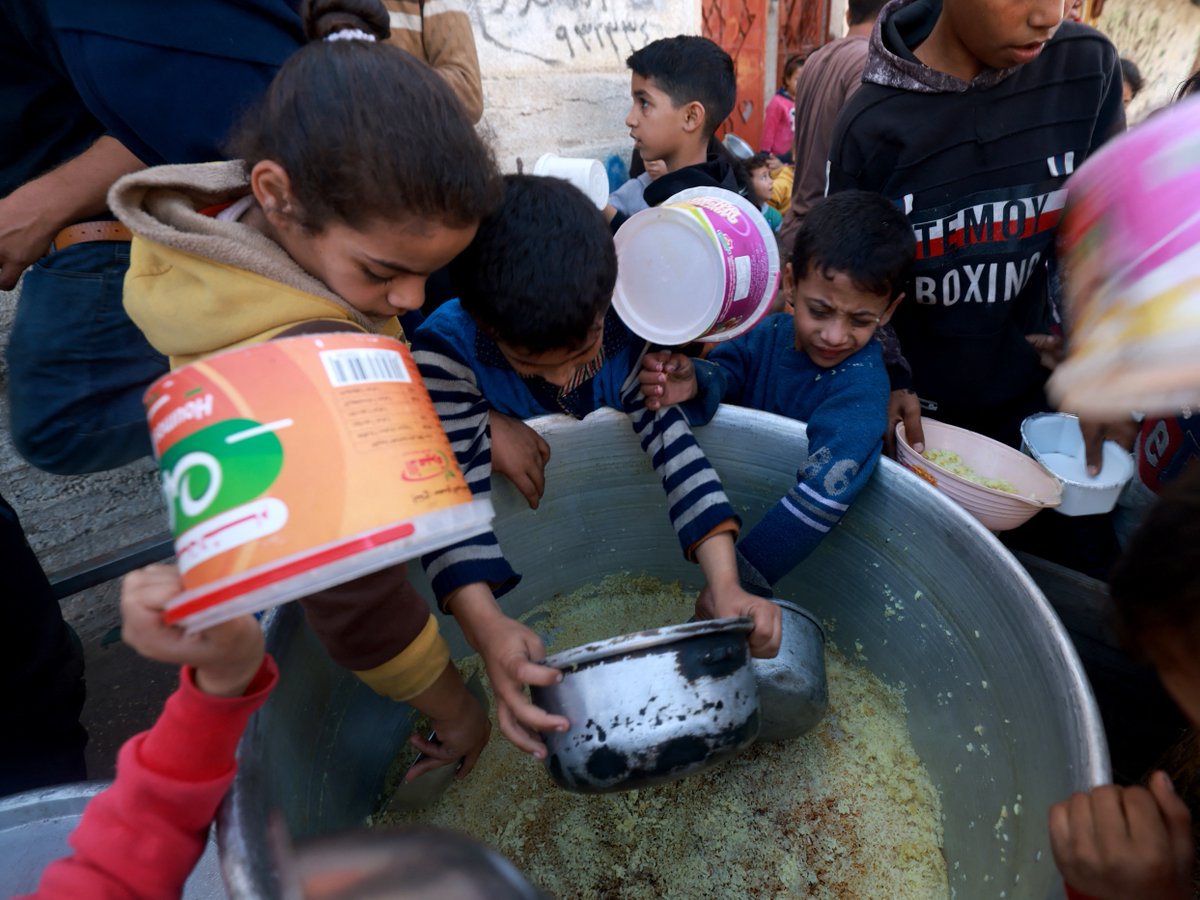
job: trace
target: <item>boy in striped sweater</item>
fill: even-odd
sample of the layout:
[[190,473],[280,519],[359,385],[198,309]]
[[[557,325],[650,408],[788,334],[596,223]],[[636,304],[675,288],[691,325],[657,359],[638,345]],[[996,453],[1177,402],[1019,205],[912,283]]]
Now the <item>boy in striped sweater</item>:
[[[655,409],[709,395],[709,417],[716,411],[711,396],[745,406],[807,422],[808,452],[793,486],[738,544],[738,567],[744,585],[767,591],[811,553],[845,513],[876,467],[887,422],[889,383],[875,331],[888,322],[903,296],[902,287],[914,261],[913,239],[904,215],[881,195],[854,190],[823,199],[814,205],[804,220],[783,276],[792,289],[793,313],[772,315],[744,336],[717,345],[704,361],[665,351],[645,356],[641,378],[648,407]],[[715,381],[716,392],[698,387]]]
[[[493,446],[488,414],[493,411],[520,419],[560,412],[580,419],[603,406],[624,411],[663,482],[671,518],[686,556],[700,563],[707,580],[706,607],[716,616],[751,616],[755,625],[749,641],[755,656],[773,656],[778,650],[781,626],[778,607],[740,588],[733,545],[740,525],[715,473],[695,441],[682,410],[648,411],[640,391],[639,373],[644,344],[632,335],[609,306],[616,276],[616,254],[604,218],[576,188],[558,179],[509,175],[502,210],[483,222],[473,243],[450,266],[461,299],[441,306],[413,336],[413,354],[474,494],[489,495]],[[441,607],[456,617],[469,641],[483,656],[496,700],[498,726],[515,745],[541,759],[546,751],[537,733],[566,729],[567,721],[535,707],[524,694],[526,684],[552,685],[561,673],[533,662],[545,655],[538,635],[504,614],[495,599],[519,579],[505,558],[493,533],[429,554],[423,561]],[[549,452],[542,441],[536,469],[543,467]],[[526,491],[532,506],[541,490]],[[549,235],[554,236],[554,252],[546,252]]]

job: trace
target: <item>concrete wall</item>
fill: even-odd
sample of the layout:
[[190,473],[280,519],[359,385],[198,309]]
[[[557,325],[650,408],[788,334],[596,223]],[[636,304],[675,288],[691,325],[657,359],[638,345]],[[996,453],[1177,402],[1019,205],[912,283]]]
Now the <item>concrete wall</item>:
[[701,33],[700,0],[469,0],[483,80],[485,105],[484,126],[492,138],[502,170],[514,171],[519,156],[529,168],[544,151],[604,159],[614,152],[627,159],[632,146],[624,123],[629,107],[629,74],[625,61],[629,54],[657,38],[683,33]]
[[1169,102],[1178,86],[1194,71],[1200,46],[1200,8],[1187,0],[1107,0],[1102,15],[1096,24],[1114,43],[1122,56],[1132,59],[1138,66],[1146,82],[1145,87],[1127,110],[1130,122],[1138,121],[1151,111]]
[[848,5],[846,0],[832,0],[830,10],[829,30],[837,37],[841,37],[845,36],[847,27],[846,18]]

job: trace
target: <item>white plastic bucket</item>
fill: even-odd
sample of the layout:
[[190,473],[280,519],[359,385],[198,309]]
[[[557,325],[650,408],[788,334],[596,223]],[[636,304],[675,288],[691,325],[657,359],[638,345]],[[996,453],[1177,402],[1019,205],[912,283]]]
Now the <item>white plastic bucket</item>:
[[749,331],[769,310],[778,285],[779,258],[776,240],[761,213],[742,196],[720,188],[694,188],[677,193],[660,206],[641,211],[630,217],[614,236],[619,265],[613,304],[627,326],[644,339],[667,347],[696,341],[713,342],[729,340]]
[[550,153],[541,156],[534,165],[532,174],[540,176],[554,177],[566,180],[583,192],[599,209],[603,209],[607,204],[609,193],[609,184],[606,169],[600,161],[593,159],[565,157]]
[[1063,260],[1068,356],[1051,377],[1046,389],[1058,406],[1089,417],[1108,418],[1136,410],[1151,415],[1171,415],[1200,403],[1200,234],[1200,96],[1175,105],[1108,143],[1070,178],[1070,198],[1058,234],[1059,257]]

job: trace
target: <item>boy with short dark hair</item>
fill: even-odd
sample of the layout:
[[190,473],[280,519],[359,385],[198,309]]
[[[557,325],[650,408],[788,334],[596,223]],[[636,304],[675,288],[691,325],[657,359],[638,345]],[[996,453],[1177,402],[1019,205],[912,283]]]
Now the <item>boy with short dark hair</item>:
[[830,152],[828,193],[849,189],[877,191],[906,210],[914,233],[916,256],[907,302],[893,321],[912,379],[894,365],[893,421],[903,417],[909,439],[921,450],[920,406],[935,417],[1016,445],[1022,418],[1049,408],[1043,389],[1048,374],[1037,347],[1047,345],[1052,316],[1048,301],[1048,264],[1070,174],[1124,125],[1118,52],[1102,34],[1082,24],[1064,21],[1062,0],[893,0],[884,9],[873,35],[863,83],[840,116]]
[[653,181],[645,175],[632,179],[611,195],[604,214],[614,232],[633,213],[659,204],[681,190],[696,187],[721,187],[738,193],[740,182],[726,152],[710,145],[710,138],[733,110],[736,97],[736,81],[731,57],[711,40],[693,35],[681,35],[654,41],[631,55],[627,61],[631,74],[632,109],[624,121],[642,158],[663,160],[667,173]]
[[[890,319],[901,299],[913,256],[911,232],[903,214],[880,195],[852,190],[817,202],[805,218],[783,276],[792,288],[794,313],[772,315],[744,336],[716,345],[704,361],[665,351],[647,356],[643,364],[642,386],[650,409],[691,400],[698,395],[697,379],[716,382],[718,399],[807,422],[808,454],[795,484],[738,544],[738,564],[743,583],[766,592],[804,559],[841,518],[869,478],[880,456],[890,387],[875,332]],[[716,413],[710,392],[706,412]]]
[[[439,308],[413,336],[413,355],[475,497],[489,495],[492,453],[491,410],[521,419],[561,412],[580,419],[603,406],[626,412],[668,495],[669,512],[685,554],[701,564],[719,616],[749,615],[756,624],[749,643],[756,656],[777,653],[780,629],[778,607],[747,593],[739,586],[733,541],[740,525],[715,473],[697,444],[680,410],[648,411],[638,386],[643,345],[610,309],[616,274],[616,253],[601,213],[572,185],[556,179],[509,174],[502,209],[483,222],[474,241],[451,265],[451,276],[461,297]],[[565,728],[566,720],[537,709],[524,694],[524,685],[555,683],[560,673],[533,663],[545,655],[541,640],[530,629],[505,615],[495,599],[519,580],[491,533],[426,556],[423,561],[441,607],[456,617],[469,643],[482,654],[495,693],[499,727],[516,746],[541,758],[546,751],[536,733]],[[547,235],[556,243],[548,252]]]

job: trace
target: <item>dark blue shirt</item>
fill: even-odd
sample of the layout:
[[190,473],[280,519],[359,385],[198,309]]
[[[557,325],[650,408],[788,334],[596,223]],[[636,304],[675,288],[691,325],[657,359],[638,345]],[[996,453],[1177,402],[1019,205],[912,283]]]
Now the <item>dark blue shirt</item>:
[[78,155],[103,134],[111,135],[148,165],[229,159],[228,138],[241,117],[253,108],[286,58],[305,42],[295,0],[227,0],[220,2],[189,0],[157,4],[131,0],[0,0],[0,134],[7,136],[0,151],[0,195]]
[[7,195],[21,185],[82,152],[104,133],[102,125],[89,111],[70,83],[64,64],[46,18],[45,4],[39,0],[0,0],[0,136],[0,197]]

